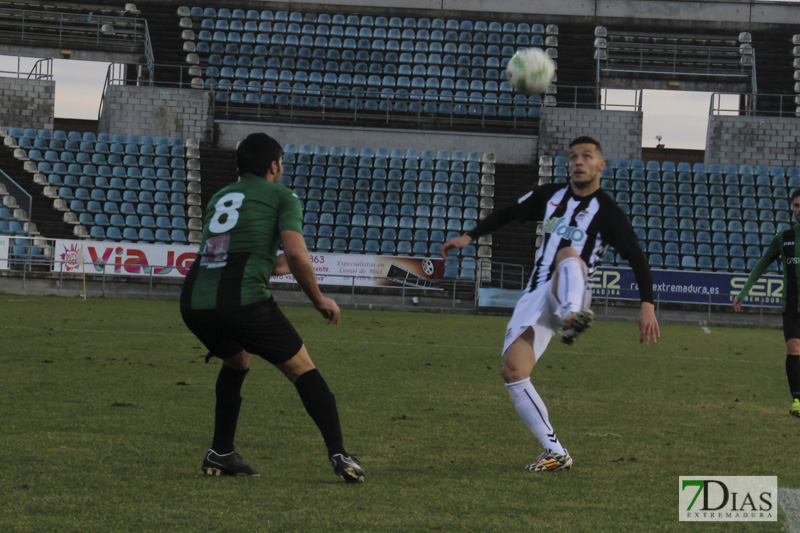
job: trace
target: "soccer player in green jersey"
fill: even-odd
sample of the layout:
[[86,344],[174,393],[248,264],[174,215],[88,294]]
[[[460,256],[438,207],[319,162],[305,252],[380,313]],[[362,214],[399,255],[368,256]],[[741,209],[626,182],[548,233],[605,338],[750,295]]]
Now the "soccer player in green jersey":
[[733,301],[734,310],[738,312],[751,289],[773,261],[782,257],[784,276],[784,284],[782,298],[782,314],[784,335],[787,351],[785,366],[793,402],[790,411],[791,415],[800,417],[800,188],[791,193],[793,213],[796,223],[788,229],[776,234],[765,253],[755,265],[747,280],[745,285]]
[[[321,431],[334,471],[344,482],[364,482],[364,473],[358,462],[345,451],[335,399],[320,373],[315,367],[298,333],[278,307],[269,290],[268,282],[271,275],[292,274],[315,308],[331,323],[338,324],[340,312],[336,302],[321,293],[302,234],[302,205],[291,190],[279,183],[283,170],[281,145],[266,134],[256,133],[247,137],[237,148],[237,160],[240,178],[214,195],[204,213],[202,236],[198,256],[187,274],[181,295],[181,314],[186,325],[209,350],[209,356],[219,357],[223,363],[217,379],[214,435],[212,445],[203,462],[202,469],[208,475],[260,476],[260,472],[247,464],[234,449],[234,438],[242,400],[240,393],[254,353],[276,366],[294,384],[306,410]],[[276,254],[281,243],[285,254]]]

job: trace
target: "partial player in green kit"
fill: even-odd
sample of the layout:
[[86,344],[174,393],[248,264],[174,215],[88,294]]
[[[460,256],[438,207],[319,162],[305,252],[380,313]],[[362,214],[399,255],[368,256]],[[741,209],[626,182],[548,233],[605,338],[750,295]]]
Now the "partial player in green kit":
[[792,209],[796,224],[789,228],[776,234],[765,253],[754,266],[745,285],[733,301],[734,310],[738,312],[751,289],[773,261],[780,259],[783,267],[784,283],[782,298],[782,309],[783,329],[787,352],[785,365],[790,391],[794,400],[789,410],[791,415],[800,417],[800,188],[791,193]]

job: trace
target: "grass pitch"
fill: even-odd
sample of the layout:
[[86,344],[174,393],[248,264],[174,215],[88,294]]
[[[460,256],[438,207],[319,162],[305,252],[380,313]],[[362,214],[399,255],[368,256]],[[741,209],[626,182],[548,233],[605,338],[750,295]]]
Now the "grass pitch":
[[284,307],[336,396],[348,450],[361,458],[368,482],[352,487],[339,482],[327,461],[322,440],[291,385],[278,371],[259,359],[246,380],[236,448],[263,476],[250,479],[212,478],[202,475],[200,465],[211,438],[215,381],[220,362],[202,363],[205,351],[181,323],[177,302],[0,295],[0,361],[4,380],[0,392],[0,444],[4,459],[0,477],[0,530],[8,532],[46,531],[393,531],[777,531],[784,522],[703,524],[678,522],[678,475],[777,475],[780,488],[800,488],[794,453],[800,421],[789,416],[782,334],[776,330],[713,327],[710,334],[695,326],[663,325],[661,342],[649,348],[639,345],[636,324],[600,321],[571,348],[554,341],[534,370],[533,381],[548,407],[552,424],[576,461],[570,472],[532,474],[522,470],[541,450],[517,416],[499,376],[501,347],[507,318],[375,311],[344,310],[339,326],[328,325],[309,307]]

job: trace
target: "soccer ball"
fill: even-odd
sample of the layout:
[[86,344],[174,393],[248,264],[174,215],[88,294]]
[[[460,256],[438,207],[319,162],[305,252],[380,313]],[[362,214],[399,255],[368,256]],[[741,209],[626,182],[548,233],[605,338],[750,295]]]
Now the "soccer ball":
[[555,72],[555,66],[551,58],[547,56],[541,48],[525,48],[516,52],[507,65],[506,72],[509,83],[517,91],[525,95],[542,94],[551,83]]

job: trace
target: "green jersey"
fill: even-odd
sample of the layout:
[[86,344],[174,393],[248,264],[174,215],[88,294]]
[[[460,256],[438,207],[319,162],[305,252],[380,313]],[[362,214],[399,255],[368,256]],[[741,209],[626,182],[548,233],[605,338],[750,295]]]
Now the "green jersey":
[[187,275],[181,297],[181,309],[231,309],[265,300],[272,296],[267,286],[274,267],[282,231],[302,232],[302,209],[300,201],[289,188],[246,172],[236,183],[225,187],[213,196],[203,216],[203,230],[198,256]]
[[775,235],[766,251],[753,268],[744,286],[737,297],[742,302],[746,299],[749,292],[771,263],[782,256],[782,261],[784,276],[784,284],[782,298],[782,311],[800,312],[800,258],[800,224],[795,224],[790,228]]

